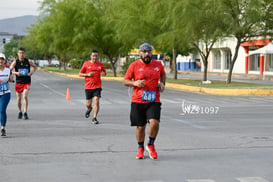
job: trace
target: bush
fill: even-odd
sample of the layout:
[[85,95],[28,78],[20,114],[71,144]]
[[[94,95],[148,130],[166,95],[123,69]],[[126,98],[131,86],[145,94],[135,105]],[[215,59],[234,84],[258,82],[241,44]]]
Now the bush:
[[112,69],[111,64],[112,63],[106,62],[104,64],[103,62],[105,69]]
[[122,75],[125,75],[130,64],[136,60],[134,59],[130,59],[124,63],[121,67],[122,71],[121,70]]
[[73,69],[80,69],[82,65],[82,60],[78,59],[73,59],[69,61],[69,63]]

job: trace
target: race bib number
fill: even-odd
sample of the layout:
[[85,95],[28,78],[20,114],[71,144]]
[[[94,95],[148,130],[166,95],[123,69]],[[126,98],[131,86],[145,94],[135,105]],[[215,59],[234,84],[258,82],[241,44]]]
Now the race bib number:
[[0,86],[0,92],[1,92],[9,90],[9,84],[5,82],[6,83],[1,83]]
[[20,76],[28,76],[28,69],[26,68],[21,68],[17,70],[21,73],[23,74]]
[[142,95],[142,99],[143,101],[154,102],[156,98],[156,91],[143,91]]

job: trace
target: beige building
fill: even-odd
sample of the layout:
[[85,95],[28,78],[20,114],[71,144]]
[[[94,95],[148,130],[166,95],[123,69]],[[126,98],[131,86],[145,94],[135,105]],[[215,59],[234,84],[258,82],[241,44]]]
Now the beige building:
[[[237,59],[233,68],[233,73],[238,74],[242,74],[265,75],[273,75],[273,53],[259,54],[261,53],[253,54],[249,55],[249,51],[256,50],[265,46],[269,44],[273,39],[267,38],[265,39],[261,37],[256,37],[256,38],[247,42],[241,44],[240,49],[239,47],[238,55]],[[234,38],[229,38],[218,42],[214,45],[208,60],[208,72],[228,73],[232,59],[235,53],[236,39]]]

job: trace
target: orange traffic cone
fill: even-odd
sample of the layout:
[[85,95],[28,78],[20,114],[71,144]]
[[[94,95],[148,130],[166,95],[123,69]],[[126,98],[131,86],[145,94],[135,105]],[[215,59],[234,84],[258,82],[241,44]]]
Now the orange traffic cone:
[[70,100],[70,92],[68,87],[67,89],[66,96],[66,100]]

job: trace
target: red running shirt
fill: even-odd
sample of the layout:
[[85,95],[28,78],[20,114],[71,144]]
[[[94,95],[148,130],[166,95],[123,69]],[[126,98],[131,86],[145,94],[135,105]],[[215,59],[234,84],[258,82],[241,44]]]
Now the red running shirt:
[[86,76],[85,79],[85,89],[92,89],[101,88],[101,72],[106,72],[106,70],[103,64],[99,61],[98,61],[95,63],[93,63],[89,60],[84,63],[80,71],[80,73],[84,73],[87,74],[91,72],[95,73],[91,76]]
[[154,60],[153,60],[148,64],[144,63],[140,60],[136,60],[135,62],[131,63],[124,77],[124,79],[135,80],[144,80],[144,87],[133,87],[132,102],[141,103],[150,103],[150,101],[147,101],[143,100],[143,96],[144,92],[149,91],[155,92],[156,96],[154,102],[160,102],[160,93],[157,89],[157,86],[159,82],[160,78],[160,77],[165,75],[164,67],[162,66],[161,62]]

